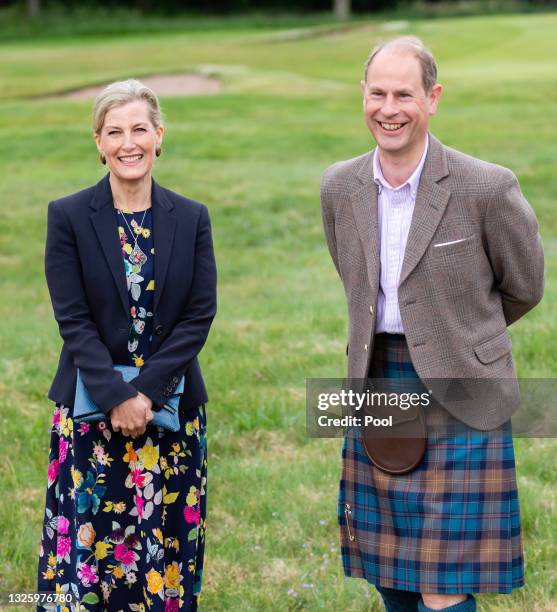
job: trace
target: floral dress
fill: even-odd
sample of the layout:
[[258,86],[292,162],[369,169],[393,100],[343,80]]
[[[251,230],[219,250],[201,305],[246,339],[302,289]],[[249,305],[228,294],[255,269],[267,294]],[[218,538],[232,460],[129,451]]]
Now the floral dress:
[[[53,415],[44,522],[39,558],[37,590],[73,595],[73,602],[65,605],[41,604],[38,610],[157,611],[197,610],[202,576],[206,519],[206,423],[204,406],[180,415],[181,429],[176,433],[154,426],[147,426],[145,433],[133,439],[111,429],[110,419],[94,423],[73,423],[71,406],[56,405]],[[115,212],[127,281],[130,307],[129,365],[141,366],[149,358],[154,288],[154,255],[152,209],[136,213]]]

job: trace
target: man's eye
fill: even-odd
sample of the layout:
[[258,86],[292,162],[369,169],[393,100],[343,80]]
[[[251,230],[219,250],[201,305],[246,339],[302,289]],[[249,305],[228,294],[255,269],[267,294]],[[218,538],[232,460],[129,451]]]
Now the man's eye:
[[118,131],[112,130],[113,131],[109,131],[108,134],[110,135],[114,135],[119,133]]
[[135,131],[141,131],[145,132],[146,131],[145,128],[139,127],[138,129],[137,127]]

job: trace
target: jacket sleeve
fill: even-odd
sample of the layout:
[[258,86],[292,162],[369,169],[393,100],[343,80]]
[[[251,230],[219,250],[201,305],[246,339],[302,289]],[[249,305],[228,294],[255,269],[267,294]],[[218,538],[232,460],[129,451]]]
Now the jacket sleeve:
[[92,319],[84,288],[81,264],[75,235],[70,222],[62,206],[57,202],[50,202],[48,209],[47,232],[45,254],[45,274],[55,316],[61,336],[67,349],[73,357],[74,365],[79,368],[85,385],[96,405],[107,414],[113,407],[138,393],[131,384],[124,382],[120,373],[114,370],[111,356],[106,346],[101,340],[96,325]]
[[512,172],[507,171],[502,180],[494,187],[493,194],[487,208],[484,224],[487,251],[494,274],[496,284],[501,295],[503,309],[507,325],[511,325],[529,311],[542,299],[544,288],[544,254],[535,213],[521,192],[517,179]]
[[213,249],[210,221],[207,208],[203,206],[199,217],[196,238],[194,269],[190,297],[183,309],[180,319],[155,353],[149,357],[136,378],[130,381],[132,385],[151,399],[155,405],[162,406],[174,391],[182,375],[199,353],[205,344],[212,321],[216,313],[216,266]]
[[340,270],[338,261],[337,246],[335,233],[334,212],[330,200],[330,195],[327,188],[328,180],[328,171],[326,171],[321,180],[320,196],[322,219],[326,241],[328,246],[329,252],[339,276],[340,276]]

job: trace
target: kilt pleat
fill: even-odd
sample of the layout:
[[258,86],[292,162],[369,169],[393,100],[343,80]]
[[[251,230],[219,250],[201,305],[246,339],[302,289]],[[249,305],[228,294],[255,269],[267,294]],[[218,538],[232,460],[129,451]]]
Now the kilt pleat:
[[[366,456],[358,429],[350,429],[344,439],[338,509],[343,567],[346,575],[363,578],[376,585],[405,591],[443,593],[508,593],[524,584],[524,575],[519,503],[512,436],[509,425],[496,433],[476,431],[435,432],[430,435],[424,461],[408,475],[389,475],[375,468]],[[371,375],[377,378],[417,379],[404,337],[383,335],[375,346]]]

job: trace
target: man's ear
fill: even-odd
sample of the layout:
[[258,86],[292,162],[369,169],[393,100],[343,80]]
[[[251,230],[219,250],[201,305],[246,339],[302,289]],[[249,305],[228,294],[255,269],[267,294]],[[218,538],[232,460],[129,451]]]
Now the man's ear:
[[441,84],[437,83],[432,88],[428,95],[429,109],[429,114],[432,115],[436,114],[438,104],[442,94],[443,88]]

